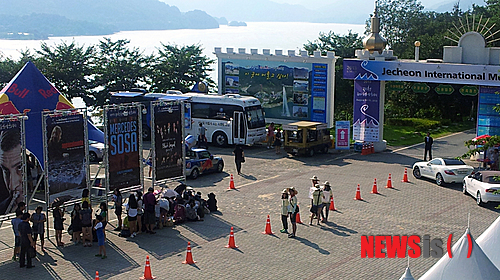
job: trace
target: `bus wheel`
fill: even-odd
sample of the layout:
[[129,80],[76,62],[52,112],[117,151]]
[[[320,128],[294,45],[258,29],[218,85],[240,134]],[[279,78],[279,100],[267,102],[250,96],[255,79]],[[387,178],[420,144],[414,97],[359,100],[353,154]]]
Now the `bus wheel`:
[[226,134],[222,132],[218,131],[220,132],[217,132],[213,135],[212,142],[213,143],[217,146],[222,147],[226,146],[228,144],[228,140]]

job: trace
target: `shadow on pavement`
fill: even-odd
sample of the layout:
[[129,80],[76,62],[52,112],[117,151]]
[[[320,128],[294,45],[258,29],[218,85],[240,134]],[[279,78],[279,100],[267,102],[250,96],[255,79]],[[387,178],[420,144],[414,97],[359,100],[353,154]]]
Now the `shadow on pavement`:
[[241,231],[242,229],[222,219],[218,216],[212,215],[206,215],[204,218],[205,221],[197,222],[188,222],[181,225],[183,227],[199,236],[204,239],[208,241],[212,241],[220,238],[224,238],[229,236],[230,230],[232,226],[235,233]]
[[303,244],[312,248],[318,250],[318,252],[325,255],[329,255],[330,253],[330,252],[326,250],[319,247],[319,245],[304,238],[302,238],[297,236],[293,239],[295,239],[299,241]]
[[139,235],[133,239],[126,239],[130,242],[135,242],[140,248],[148,252],[149,255],[154,257],[159,260],[165,259],[170,256],[182,253],[186,251],[188,241],[191,242],[191,247],[196,247],[197,245],[194,241],[188,240],[180,234],[180,232],[173,227],[166,227],[156,231],[156,235],[152,235],[144,233]]

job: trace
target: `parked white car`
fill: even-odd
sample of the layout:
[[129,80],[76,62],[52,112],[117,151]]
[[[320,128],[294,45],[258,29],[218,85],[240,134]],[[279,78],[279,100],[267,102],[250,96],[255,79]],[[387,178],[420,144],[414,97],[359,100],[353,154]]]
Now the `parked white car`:
[[460,183],[464,178],[472,173],[474,168],[471,166],[465,164],[462,160],[458,159],[450,159],[436,158],[432,160],[427,162],[418,162],[413,165],[413,174],[415,178],[419,179],[422,177],[433,179],[436,181],[437,185],[441,186],[447,183]]
[[463,183],[463,194],[469,194],[476,198],[477,205],[481,205],[492,201],[495,202],[500,202],[500,194],[495,194],[496,191],[500,191],[500,171],[486,171],[480,171],[468,176],[464,178]]

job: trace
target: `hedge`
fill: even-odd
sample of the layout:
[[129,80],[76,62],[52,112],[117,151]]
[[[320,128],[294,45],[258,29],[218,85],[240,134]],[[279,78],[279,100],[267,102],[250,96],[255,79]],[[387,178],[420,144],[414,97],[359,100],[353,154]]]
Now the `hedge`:
[[414,118],[389,118],[387,119],[386,120],[386,124],[396,126],[407,126],[412,127],[418,132],[428,132],[429,130],[437,128],[442,125],[448,124],[450,122],[447,120],[440,121],[434,120]]

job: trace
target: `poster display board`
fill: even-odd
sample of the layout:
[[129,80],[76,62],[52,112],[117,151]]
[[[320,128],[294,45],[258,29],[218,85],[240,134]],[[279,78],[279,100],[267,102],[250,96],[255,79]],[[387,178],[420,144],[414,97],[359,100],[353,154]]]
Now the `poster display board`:
[[25,149],[24,137],[23,116],[18,117],[8,117],[0,118],[0,163],[2,170],[0,173],[0,216],[8,215],[15,212],[18,203],[24,201],[27,193],[26,186],[26,175],[23,167],[26,159],[23,152]]
[[344,150],[349,150],[350,148],[350,121],[336,121],[335,124],[335,149]]
[[380,88],[380,82],[377,81],[354,80],[354,97],[353,128],[353,140],[357,140],[371,142],[376,142],[380,141],[379,136],[379,120],[380,114],[379,110]]
[[46,182],[48,189],[46,189],[48,203],[53,204],[56,200],[59,205],[72,200],[80,199],[82,194],[82,189],[88,188],[88,176],[87,143],[86,122],[84,122],[85,116],[77,110],[67,110],[44,113],[44,151]]
[[480,86],[479,91],[479,96],[477,118],[477,136],[484,135],[488,135],[492,136],[496,135],[500,135],[500,115],[495,109],[500,103],[500,87],[484,86]]
[[140,105],[126,105],[124,106],[109,106],[105,108],[105,129],[106,135],[105,139],[107,150],[106,154],[107,162],[108,191],[118,189],[141,185],[141,151],[142,153],[141,142],[142,139],[140,130],[141,126],[140,114],[141,110]]
[[151,144],[154,150],[153,166],[154,172],[154,181],[168,179],[184,177],[184,159],[182,146],[184,131],[183,133],[184,126],[182,125],[184,117],[184,101],[169,102],[160,101],[151,103],[153,115],[154,139]]
[[333,102],[335,63],[335,57],[331,54],[327,57],[319,55],[309,56],[305,54],[301,56],[289,55],[275,55],[266,54],[262,55],[241,53],[223,53],[216,48],[219,66],[219,91],[223,94],[238,94],[258,98],[265,112],[266,122],[271,121],[284,124],[302,120],[327,123],[329,127],[333,127]]

